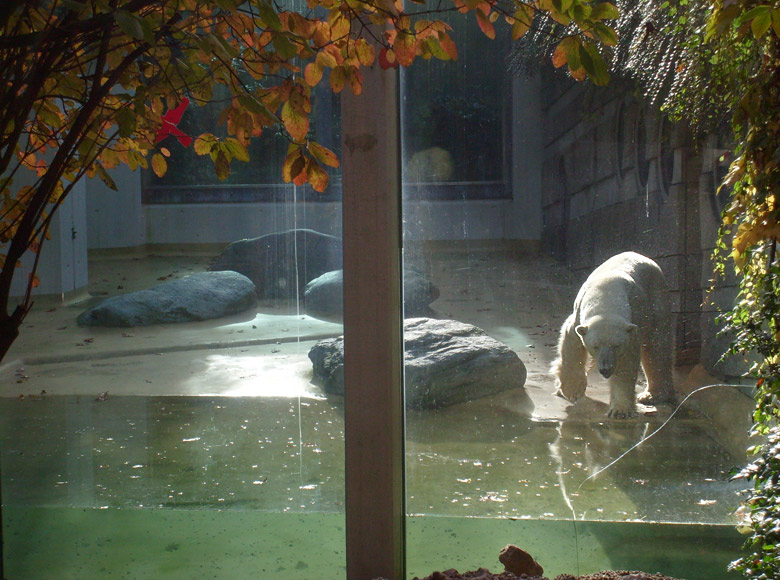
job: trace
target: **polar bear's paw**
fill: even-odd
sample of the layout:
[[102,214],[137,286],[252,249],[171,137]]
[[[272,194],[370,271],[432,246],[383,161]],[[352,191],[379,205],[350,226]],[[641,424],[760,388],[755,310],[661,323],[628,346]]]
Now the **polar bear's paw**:
[[555,395],[566,399],[574,403],[584,395],[588,385],[587,376],[582,365],[576,364],[564,364],[560,357],[553,362],[551,368],[551,372],[556,376],[555,387]]
[[673,390],[666,390],[659,393],[653,393],[648,389],[647,389],[637,396],[637,401],[642,404],[647,406],[670,405],[675,405],[677,402],[677,398]]
[[583,381],[565,381],[567,382],[556,381],[556,386],[555,395],[563,398],[573,403],[575,402],[584,396],[587,386],[587,380]]

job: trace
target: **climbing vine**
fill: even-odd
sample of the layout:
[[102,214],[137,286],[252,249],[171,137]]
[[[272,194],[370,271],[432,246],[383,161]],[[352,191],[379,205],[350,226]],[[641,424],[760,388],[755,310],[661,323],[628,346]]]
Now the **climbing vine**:
[[[731,566],[748,577],[758,579],[780,577],[780,434],[776,426],[780,411],[780,265],[778,261],[777,241],[780,234],[780,13],[780,3],[769,4],[748,0],[716,0],[707,23],[705,39],[722,72],[742,82],[732,84],[729,94],[733,105],[732,126],[737,144],[734,160],[721,187],[732,188],[731,200],[724,211],[718,242],[718,263],[722,272],[732,262],[740,278],[739,291],[735,305],[723,318],[727,330],[733,334],[731,353],[752,356],[756,361],[750,369],[756,381],[755,433],[769,437],[753,449],[759,457],[741,473],[753,481],[749,499],[752,534],[747,543],[747,554]],[[746,68],[738,69],[747,54],[756,56],[744,79]]]

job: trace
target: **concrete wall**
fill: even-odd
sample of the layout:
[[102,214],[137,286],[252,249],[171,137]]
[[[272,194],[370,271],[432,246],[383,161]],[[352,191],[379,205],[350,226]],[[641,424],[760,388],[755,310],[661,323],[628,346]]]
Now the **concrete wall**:
[[135,247],[145,243],[144,218],[141,202],[141,171],[132,172],[127,166],[120,166],[110,172],[117,186],[118,191],[113,191],[98,179],[86,179],[86,213],[88,217],[88,243],[90,249]]
[[738,365],[728,370],[716,361],[726,348],[727,339],[717,337],[716,308],[708,299],[727,309],[734,295],[733,280],[709,296],[713,269],[709,257],[715,244],[720,209],[715,194],[717,148],[709,141],[696,146],[684,127],[666,122],[652,107],[635,97],[630,86],[621,87],[619,82],[607,89],[564,81],[552,72],[543,77],[545,137],[542,165],[542,245],[583,278],[609,256],[631,249],[655,259],[664,270],[669,284],[672,309],[676,319],[676,348],[678,365],[702,363],[709,372],[735,375],[745,370]]
[[[40,285],[32,291],[34,296],[46,295],[61,300],[80,292],[86,287],[88,274],[87,261],[87,219],[85,209],[86,187],[84,181],[76,184],[71,192],[53,216],[49,231],[50,238],[43,243],[37,268]],[[11,290],[11,297],[19,298],[25,295],[28,279],[36,257],[34,253],[28,251],[22,258],[22,267],[15,275]]]

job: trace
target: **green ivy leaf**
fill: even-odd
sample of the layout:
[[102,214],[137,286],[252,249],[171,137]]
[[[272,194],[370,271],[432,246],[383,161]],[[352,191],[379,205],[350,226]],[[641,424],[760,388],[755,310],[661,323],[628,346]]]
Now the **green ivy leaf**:
[[771,15],[768,9],[766,12],[762,12],[753,19],[751,23],[751,29],[755,38],[760,39],[768,30],[772,23]]
[[581,63],[588,75],[595,84],[599,86],[606,86],[609,82],[610,76],[606,64],[597,49],[595,45],[588,43],[582,45],[579,50]]
[[590,16],[593,20],[611,20],[619,18],[620,14],[619,11],[615,5],[609,2],[602,2],[604,3],[597,4],[593,6]]

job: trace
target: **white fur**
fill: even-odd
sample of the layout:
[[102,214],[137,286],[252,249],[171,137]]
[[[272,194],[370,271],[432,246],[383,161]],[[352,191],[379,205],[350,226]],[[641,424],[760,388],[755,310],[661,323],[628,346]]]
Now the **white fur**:
[[574,401],[584,395],[587,385],[588,357],[593,359],[601,374],[609,379],[610,399],[608,414],[611,418],[634,416],[636,405],[635,388],[641,363],[649,385],[639,400],[647,405],[675,402],[672,374],[673,332],[665,279],[660,267],[652,260],[634,252],[625,252],[610,258],[592,272],[578,292],[572,313],[562,325],[558,347],[558,355],[551,368],[556,377],[557,394]]

